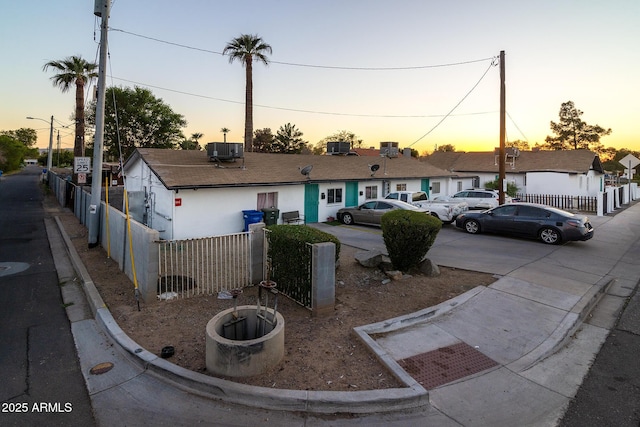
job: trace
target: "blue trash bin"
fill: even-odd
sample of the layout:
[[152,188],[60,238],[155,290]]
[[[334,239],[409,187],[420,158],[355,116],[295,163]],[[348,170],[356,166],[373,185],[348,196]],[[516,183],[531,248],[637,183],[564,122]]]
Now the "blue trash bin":
[[253,210],[243,210],[244,226],[244,232],[248,231],[249,227],[249,224],[257,223],[262,221],[263,219],[263,214],[265,214],[261,211]]

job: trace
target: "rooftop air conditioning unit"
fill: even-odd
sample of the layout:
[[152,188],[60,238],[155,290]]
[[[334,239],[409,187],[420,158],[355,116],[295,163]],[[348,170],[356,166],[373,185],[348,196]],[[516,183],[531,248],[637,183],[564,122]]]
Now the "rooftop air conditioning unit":
[[392,158],[398,157],[399,153],[398,142],[380,142],[380,155]]
[[210,161],[235,161],[235,159],[243,158],[243,143],[233,143],[213,142],[207,144],[207,154]]
[[350,153],[351,147],[350,142],[339,141],[341,142],[327,142],[327,154],[334,155],[345,155]]

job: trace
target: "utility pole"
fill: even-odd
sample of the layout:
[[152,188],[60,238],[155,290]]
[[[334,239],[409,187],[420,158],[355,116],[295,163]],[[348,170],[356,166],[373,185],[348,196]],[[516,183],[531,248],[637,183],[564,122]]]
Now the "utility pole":
[[58,129],[57,134],[57,167],[59,168],[60,147],[60,132]]
[[505,180],[505,144],[506,128],[505,130],[506,122],[506,104],[505,81],[505,52],[501,50],[499,59],[500,65],[500,134],[499,157],[499,204],[504,204],[505,200],[506,181]]
[[108,20],[110,12],[110,4],[111,0],[95,0],[94,15],[101,17],[101,29],[98,78],[98,93],[96,105],[96,125],[94,145],[91,197],[88,220],[88,247],[92,248],[98,245],[100,226],[101,187],[102,185],[102,165],[104,130],[105,102],[106,88],[107,43],[108,25]]

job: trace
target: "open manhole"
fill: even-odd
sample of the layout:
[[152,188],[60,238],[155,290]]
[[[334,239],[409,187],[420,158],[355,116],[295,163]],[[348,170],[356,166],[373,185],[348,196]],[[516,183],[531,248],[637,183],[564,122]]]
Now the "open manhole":
[[498,363],[472,347],[465,343],[458,343],[453,345],[417,355],[398,361],[399,365],[427,390],[432,389],[437,387],[496,366]]

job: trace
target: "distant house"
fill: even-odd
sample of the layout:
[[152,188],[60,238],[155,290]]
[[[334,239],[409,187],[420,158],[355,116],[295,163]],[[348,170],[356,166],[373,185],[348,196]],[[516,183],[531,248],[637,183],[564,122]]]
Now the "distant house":
[[[505,176],[507,181],[516,185],[520,193],[583,196],[596,196],[599,192],[604,190],[604,170],[597,154],[587,150],[533,151],[521,151],[514,149],[507,149],[505,157]],[[499,171],[499,153],[495,152],[435,152],[424,159],[432,165],[453,173],[474,175],[473,187],[482,187],[488,182],[494,181],[498,177]]]
[[[468,179],[410,157],[380,158],[335,155],[331,156],[254,153],[244,153],[244,157],[233,161],[211,162],[206,152],[190,150],[144,149],[136,150],[124,164],[125,186],[130,195],[130,206],[137,219],[160,232],[160,237],[168,240],[192,238],[240,232],[244,226],[243,210],[259,210],[273,207],[279,210],[278,223],[282,222],[282,212],[298,211],[307,223],[321,222],[335,216],[338,209],[347,206],[356,206],[368,199],[383,198],[388,192],[397,190],[426,191],[433,195],[448,195],[463,187]],[[301,171],[310,171],[306,176]]]

